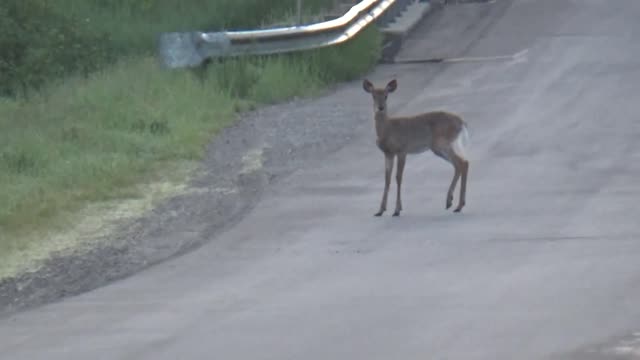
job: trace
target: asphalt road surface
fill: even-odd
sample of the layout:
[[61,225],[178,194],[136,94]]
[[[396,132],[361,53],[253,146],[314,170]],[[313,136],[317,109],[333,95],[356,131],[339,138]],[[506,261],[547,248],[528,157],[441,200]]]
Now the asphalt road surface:
[[[409,157],[404,180],[403,216],[375,218],[383,184],[383,157],[375,146],[373,120],[363,125],[354,142],[315,165],[304,168],[279,183],[240,223],[198,250],[92,292],[0,320],[0,358],[15,360],[140,359],[326,360],[423,359],[640,359],[640,143],[640,0],[499,0],[488,4],[451,5],[418,28],[398,58],[464,57],[463,61],[440,64],[381,65],[370,78],[377,86],[396,76],[400,87],[389,99],[393,114],[407,114],[439,108],[457,112],[468,121],[471,136],[468,204],[461,215],[444,210],[445,193],[454,169],[431,153]],[[337,103],[350,103],[372,113],[370,101],[357,81],[329,97]]]

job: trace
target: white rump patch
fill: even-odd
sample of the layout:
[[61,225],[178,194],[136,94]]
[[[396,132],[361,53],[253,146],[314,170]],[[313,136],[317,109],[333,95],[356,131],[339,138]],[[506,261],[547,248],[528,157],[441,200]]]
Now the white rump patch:
[[469,135],[466,126],[463,126],[461,131],[456,138],[452,144],[452,148],[455,154],[467,160],[467,153],[466,149],[468,145],[469,141]]

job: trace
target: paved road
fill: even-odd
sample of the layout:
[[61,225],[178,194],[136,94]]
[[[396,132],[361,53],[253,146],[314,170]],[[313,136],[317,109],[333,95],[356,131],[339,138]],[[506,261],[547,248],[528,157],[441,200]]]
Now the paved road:
[[[453,5],[418,30],[402,58],[445,56],[487,57],[520,53],[519,57],[447,64],[417,64],[380,67],[370,78],[378,84],[397,74],[399,89],[390,100],[395,113],[409,113],[441,107],[462,114],[470,124],[472,149],[467,207],[460,216],[444,210],[445,194],[453,169],[431,154],[409,158],[405,175],[403,216],[374,218],[382,188],[383,158],[374,145],[372,123],[363,124],[359,136],[346,148],[282,181],[242,222],[199,250],[93,292],[0,321],[0,358],[13,360],[134,359],[309,359],[488,359],[633,359],[634,341],[640,339],[640,181],[640,40],[640,3],[636,0],[499,0],[492,5]],[[350,102],[371,112],[369,101],[357,82],[330,96],[337,102]]]

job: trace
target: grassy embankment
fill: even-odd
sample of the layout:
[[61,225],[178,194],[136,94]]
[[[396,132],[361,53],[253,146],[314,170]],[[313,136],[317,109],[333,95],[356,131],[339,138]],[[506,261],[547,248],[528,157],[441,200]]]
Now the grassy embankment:
[[[338,47],[289,55],[232,60],[210,65],[202,82],[191,71],[168,71],[160,67],[153,53],[158,32],[200,29],[247,28],[283,20],[282,14],[293,13],[294,0],[163,0],[58,0],[54,2],[35,0],[8,0],[0,9],[0,48],[9,49],[0,60],[0,158],[0,264],[14,261],[49,241],[47,236],[31,236],[44,229],[64,228],[87,204],[141,195],[134,185],[145,182],[178,164],[200,159],[206,144],[218,131],[232,122],[237,112],[261,104],[273,103],[295,96],[314,94],[330,83],[356,78],[371,68],[378,57],[380,38],[374,27],[366,30],[356,40]],[[327,0],[305,0],[309,10],[318,11]],[[34,32],[42,39],[30,38]]]

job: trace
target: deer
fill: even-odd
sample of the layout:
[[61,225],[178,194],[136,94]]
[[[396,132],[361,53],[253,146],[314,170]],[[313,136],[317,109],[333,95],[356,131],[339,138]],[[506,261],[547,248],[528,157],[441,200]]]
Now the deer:
[[453,203],[454,193],[458,180],[461,179],[459,201],[454,213],[460,213],[466,203],[466,192],[469,163],[465,153],[469,136],[466,123],[459,115],[445,111],[437,111],[425,112],[411,116],[396,116],[392,117],[388,115],[387,97],[397,89],[397,80],[393,79],[383,88],[376,88],[368,79],[364,79],[362,85],[365,92],[371,94],[373,100],[375,129],[377,138],[376,144],[385,156],[385,182],[383,194],[379,209],[374,215],[380,217],[386,211],[387,201],[395,158],[397,158],[397,169],[396,173],[397,193],[395,210],[392,216],[399,216],[402,209],[401,190],[404,171],[407,155],[419,154],[429,151],[453,165],[454,175],[447,192],[445,210],[450,209]]

